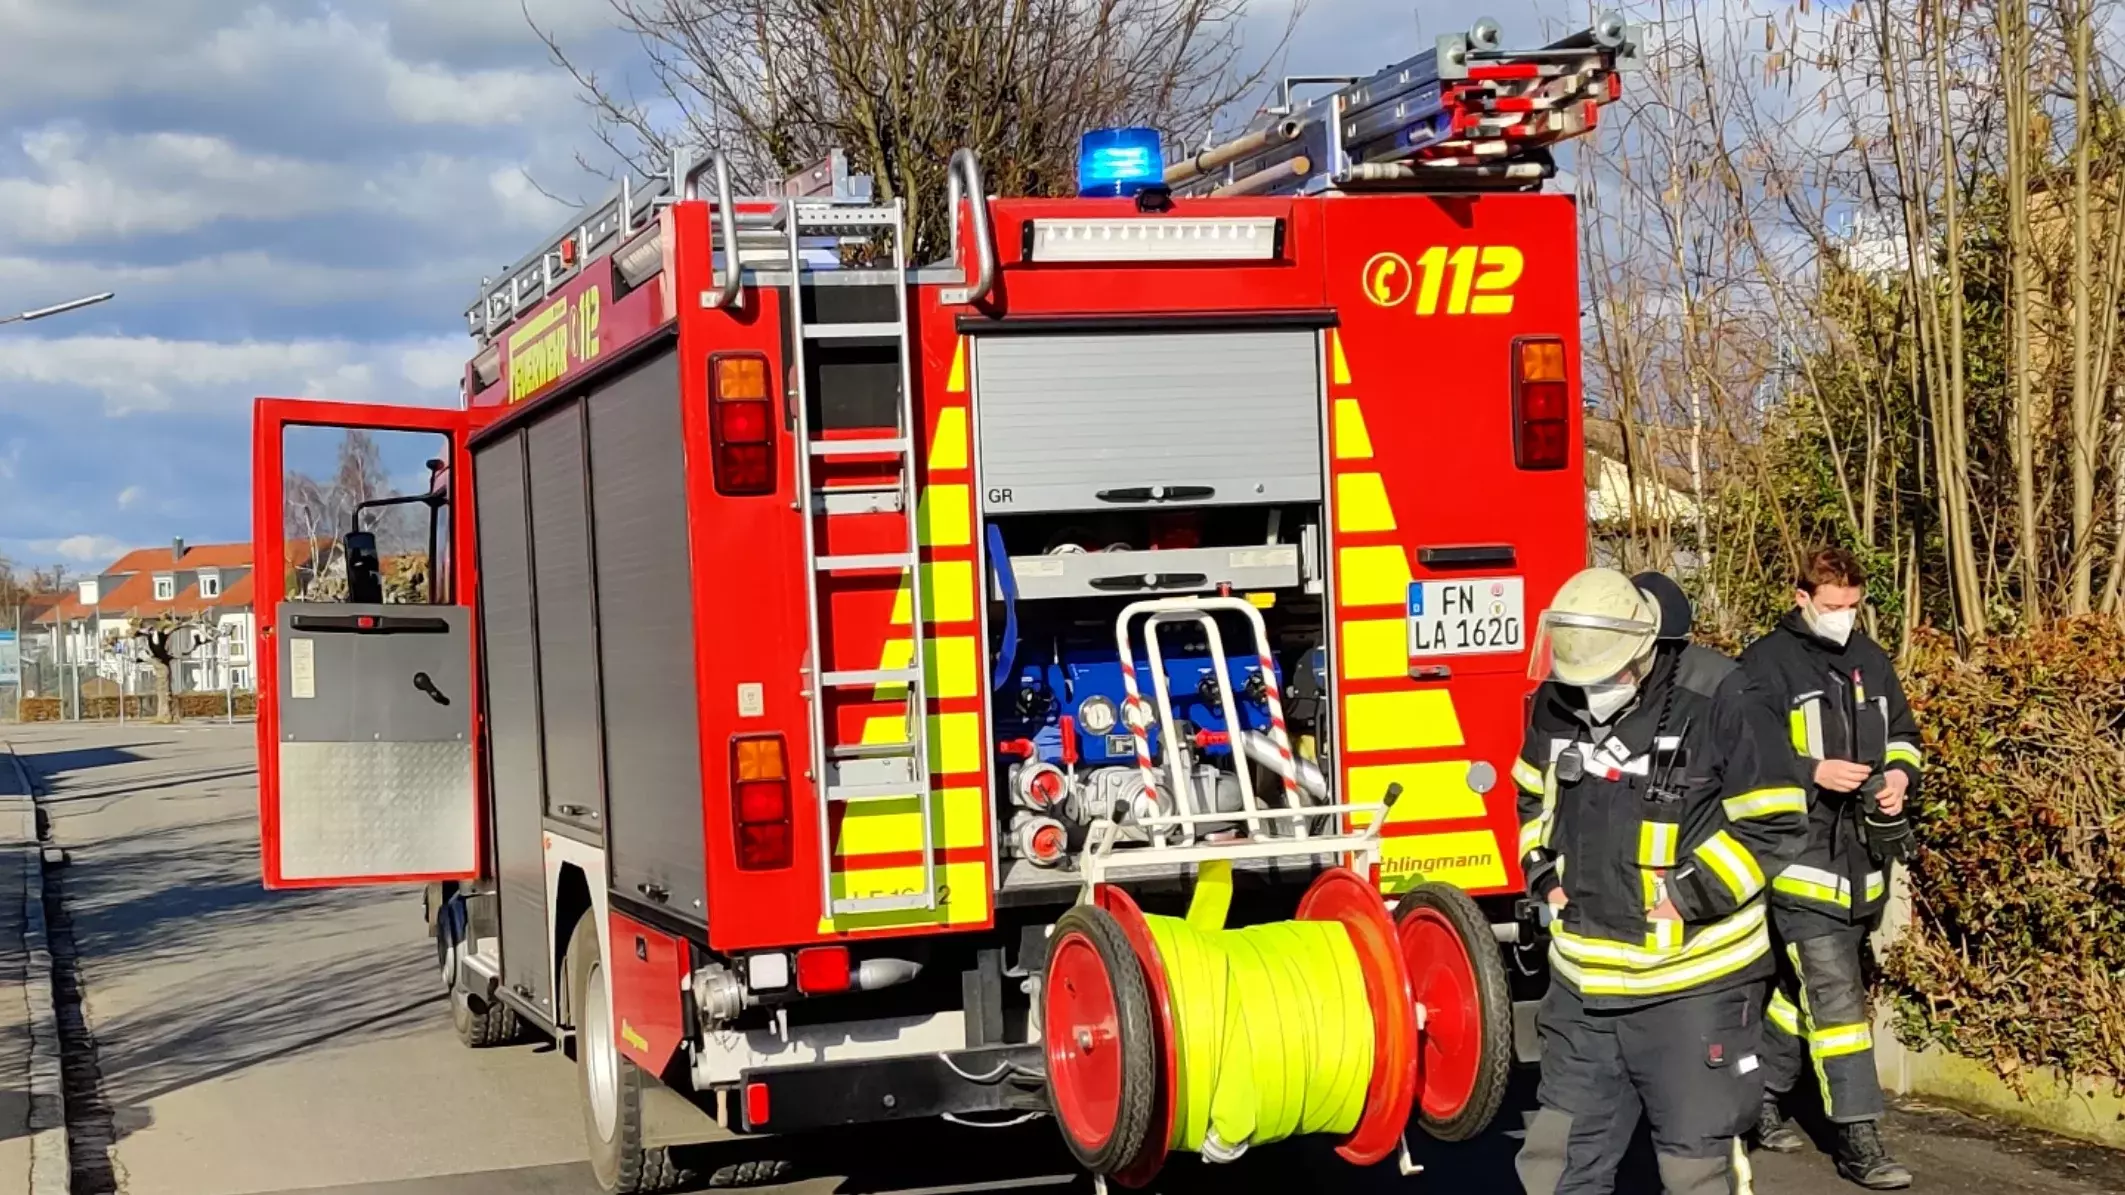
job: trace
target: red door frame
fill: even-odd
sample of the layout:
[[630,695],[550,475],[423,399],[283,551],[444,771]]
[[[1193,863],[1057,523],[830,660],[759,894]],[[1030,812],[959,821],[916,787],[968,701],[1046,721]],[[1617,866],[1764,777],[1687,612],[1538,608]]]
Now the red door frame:
[[[262,871],[266,888],[308,888],[475,879],[483,874],[487,839],[482,752],[484,733],[478,652],[474,511],[468,444],[470,421],[463,410],[260,397],[254,405],[253,474],[253,613],[256,629],[257,734]],[[283,434],[291,425],[440,433],[449,440],[452,520],[449,532],[452,559],[451,604],[466,609],[473,695],[474,750],[472,768],[476,834],[475,857],[469,870],[459,872],[292,879],[282,876],[279,843],[277,607],[286,597],[287,566],[284,539]]]

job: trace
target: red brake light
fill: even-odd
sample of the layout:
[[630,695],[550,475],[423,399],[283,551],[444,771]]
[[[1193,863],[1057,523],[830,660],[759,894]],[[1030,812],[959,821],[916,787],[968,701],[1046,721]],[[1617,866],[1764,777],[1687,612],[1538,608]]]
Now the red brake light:
[[1558,338],[1522,338],[1513,343],[1513,397],[1516,465],[1525,470],[1552,470],[1564,468],[1570,456],[1569,392],[1564,343]]
[[775,433],[766,357],[756,354],[718,354],[711,357],[710,433],[714,451],[713,473],[718,493],[736,496],[772,494],[776,487]]
[[764,870],[790,866],[792,859],[792,816],[784,743],[780,734],[738,737],[732,740],[732,803],[738,865],[743,870]]
[[804,948],[796,953],[796,982],[800,992],[809,995],[843,992],[850,988],[851,968],[848,948],[844,946]]

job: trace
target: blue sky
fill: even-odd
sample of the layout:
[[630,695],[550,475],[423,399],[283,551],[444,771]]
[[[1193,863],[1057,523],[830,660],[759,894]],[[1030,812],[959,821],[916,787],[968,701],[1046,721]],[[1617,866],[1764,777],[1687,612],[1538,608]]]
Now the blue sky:
[[[461,317],[481,278],[523,255],[569,214],[530,183],[578,197],[603,188],[575,164],[598,148],[567,78],[551,66],[514,0],[0,0],[0,287],[0,314],[99,290],[118,291],[115,302],[31,324],[0,325],[0,558],[90,572],[128,547],[249,537],[249,404],[259,394],[450,406],[469,347]],[[1467,23],[1477,10],[1436,0],[1312,0],[1286,58],[1290,73],[1355,73],[1417,50],[1419,14],[1435,14],[1422,39]],[[612,31],[608,0],[526,0],[532,14],[593,66],[624,73],[636,62],[632,44]],[[1544,0],[1503,0],[1483,7],[1524,44],[1542,35],[1534,13],[1572,11]],[[1253,0],[1248,32],[1257,48],[1284,22],[1289,0]]]

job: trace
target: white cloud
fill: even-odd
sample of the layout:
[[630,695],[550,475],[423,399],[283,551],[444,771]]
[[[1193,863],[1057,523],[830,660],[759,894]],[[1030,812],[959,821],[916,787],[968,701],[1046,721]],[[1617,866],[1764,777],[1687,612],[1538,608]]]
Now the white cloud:
[[323,339],[230,343],[148,337],[80,336],[17,340],[0,359],[0,403],[0,409],[27,415],[55,409],[54,396],[86,393],[100,398],[104,415],[116,417],[149,412],[233,416],[247,412],[253,397],[268,396],[444,406],[455,405],[454,374],[445,376],[439,364],[454,354],[460,365],[469,356],[456,338],[415,339],[375,344]]
[[120,509],[129,509],[138,504],[145,495],[144,487],[137,485],[130,485],[120,491],[116,500]]
[[30,130],[19,141],[30,170],[26,176],[0,178],[0,238],[35,245],[56,245],[195,231],[223,222],[280,221],[334,215],[373,214],[431,226],[468,222],[484,232],[513,228],[532,235],[561,220],[565,208],[524,184],[520,171],[436,153],[410,154],[383,168],[359,163],[311,161],[244,149],[225,137],[194,133],[108,134],[62,124]]
[[108,535],[83,533],[54,540],[30,540],[32,550],[73,563],[102,565],[112,561],[129,549],[129,545],[123,540]]
[[[476,127],[528,123],[558,111],[570,95],[567,82],[524,48],[536,41],[514,0],[431,0],[419,9],[461,11],[455,19],[434,11],[412,23],[413,38],[395,38],[390,21],[409,15],[404,2],[385,10],[360,0],[313,15],[292,15],[263,3],[240,7],[211,0],[97,0],[96,4],[0,0],[0,43],[10,46],[10,70],[0,75],[0,111],[127,96],[256,100],[337,98],[351,114]],[[419,52],[463,52],[473,47],[467,19],[478,21],[490,46],[515,46],[515,65],[462,69]],[[534,13],[565,35],[585,33],[602,0],[553,0],[534,5]],[[400,53],[401,39],[415,55]]]

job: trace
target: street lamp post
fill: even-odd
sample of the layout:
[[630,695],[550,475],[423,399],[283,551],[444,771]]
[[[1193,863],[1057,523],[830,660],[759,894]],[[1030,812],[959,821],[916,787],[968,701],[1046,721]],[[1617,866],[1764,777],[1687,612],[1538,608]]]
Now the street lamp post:
[[0,324],[31,321],[75,310],[103,302],[113,298],[113,292],[103,292],[69,300],[56,304],[11,315],[0,316]]

